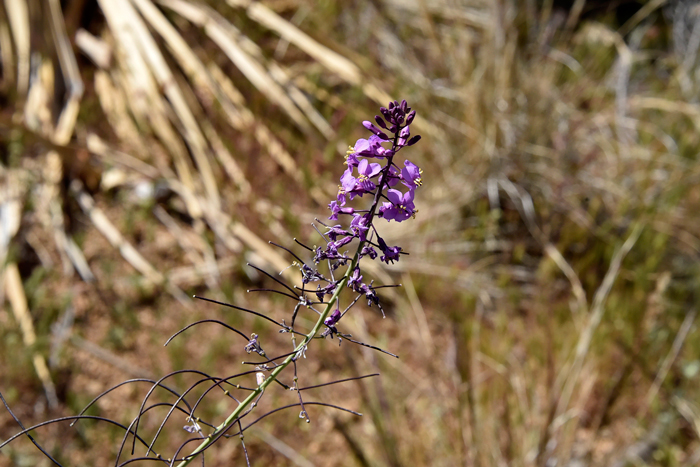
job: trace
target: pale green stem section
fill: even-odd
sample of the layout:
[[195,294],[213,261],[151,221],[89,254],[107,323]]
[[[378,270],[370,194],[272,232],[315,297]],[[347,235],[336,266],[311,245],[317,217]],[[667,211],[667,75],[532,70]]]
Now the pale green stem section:
[[332,308],[346,284],[350,275],[355,268],[359,259],[359,255],[365,242],[361,241],[356,253],[350,265],[347,269],[343,278],[339,281],[335,291],[330,300],[321,314],[312,330],[307,334],[302,342],[295,348],[295,352],[287,357],[284,361],[274,368],[270,374],[261,385],[257,388],[244,400],[237,407],[222,424],[217,427],[186,459],[177,464],[178,467],[183,467],[187,465],[200,453],[216,439],[218,434],[228,429],[241,415],[248,406],[257,398],[261,395],[265,388],[275,381],[277,377],[293,360],[297,355],[314,337],[323,325],[324,321],[329,314]]
[[[334,293],[313,328],[300,344],[295,347],[295,351],[273,370],[263,383],[257,388],[244,400],[238,406],[221,425],[216,428],[186,459],[177,464],[178,467],[184,467],[216,439],[218,435],[229,428],[241,415],[250,404],[263,393],[264,389],[276,380],[277,376],[283,371],[314,337],[323,325],[326,318],[330,313],[341,292],[346,285],[349,277],[353,272],[359,260],[360,253],[366,241],[360,240],[357,250],[343,277],[338,283]],[[393,160],[394,154],[387,159],[386,171],[382,178],[369,212],[369,225],[371,225],[383,191],[388,185],[388,172]],[[392,149],[396,150],[399,131],[399,127],[392,145]]]

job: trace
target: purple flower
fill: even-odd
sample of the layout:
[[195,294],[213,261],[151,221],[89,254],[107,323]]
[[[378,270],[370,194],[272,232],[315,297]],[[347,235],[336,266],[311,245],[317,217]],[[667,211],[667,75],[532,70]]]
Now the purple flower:
[[372,135],[367,139],[358,139],[352,150],[356,156],[372,157],[381,158],[388,157],[394,154],[394,152],[385,148],[380,144],[385,141],[376,135]]
[[362,282],[361,282],[363,277],[360,273],[360,268],[356,267],[353,272],[349,278],[347,285],[353,290],[357,292],[361,289]]
[[357,140],[355,144],[352,148],[352,152],[356,154],[364,156],[371,155],[372,151],[372,147],[374,146],[372,138],[379,138],[374,135],[372,135],[369,140],[361,138]]
[[354,237],[349,235],[347,236],[342,238],[342,239],[331,242],[328,245],[329,251],[331,248],[336,251],[343,246],[344,246],[352,241]]
[[356,185],[356,179],[353,175],[353,169],[349,167],[343,174],[340,179],[341,185],[339,188],[338,199],[340,199],[342,193],[343,201],[340,205],[345,205],[345,196],[349,194],[351,200],[356,196],[352,192]]
[[401,176],[397,168],[393,166],[389,166],[387,171],[385,167],[385,169],[383,169],[381,181],[383,181],[384,177],[387,177],[387,181],[386,186],[393,187],[398,183],[401,178]]
[[386,219],[401,222],[414,215],[415,211],[415,206],[413,202],[414,196],[414,190],[409,190],[407,193],[403,194],[399,191],[394,189],[389,189],[387,192],[387,197],[390,202],[384,202],[379,210],[379,214]]
[[340,310],[336,308],[329,316],[325,318],[324,323],[325,325],[330,327],[335,325],[339,320],[341,317],[341,312]]
[[318,285],[315,293],[319,300],[319,301],[323,302],[324,298],[326,294],[332,294],[335,290],[337,284],[335,282],[331,282],[331,283],[325,286],[326,287],[320,287],[322,286]]
[[[356,196],[361,196],[366,193],[376,189],[376,185],[371,179],[377,176],[381,171],[381,165],[377,163],[369,163],[367,159],[362,159],[357,166],[358,172],[358,178],[354,177],[352,168],[347,168],[340,180],[342,185],[339,188],[338,199],[342,198],[345,202],[345,196],[349,195],[351,201]],[[341,206],[345,203],[341,201]]]
[[[350,207],[344,208],[335,201],[331,201],[329,204],[329,208],[331,211],[331,216],[327,219],[332,220],[337,220],[339,214],[353,214],[355,209]],[[343,196],[344,199],[344,193]]]
[[352,220],[350,228],[351,232],[362,241],[366,241],[366,233],[368,229],[368,219],[367,215],[354,214],[353,220]]
[[382,261],[388,264],[391,262],[392,263],[395,261],[399,261],[400,251],[401,253],[402,248],[397,246],[389,247],[381,237],[378,237],[378,241],[380,249],[385,254],[381,258]]
[[410,131],[409,126],[406,126],[401,129],[399,133],[399,137],[397,141],[397,146],[398,146],[402,147],[407,145],[407,140],[410,135]]
[[329,237],[332,241],[336,241],[338,236],[349,235],[349,232],[343,229],[342,229],[340,225],[334,225],[336,226],[328,227],[328,230],[325,235]]
[[[411,114],[411,110],[407,105],[406,101],[402,99],[402,102],[394,101],[389,103],[388,108],[381,107],[380,111],[386,120],[393,125],[388,130],[393,133],[397,132],[398,127],[404,123],[407,113]],[[410,121],[405,124],[410,124]],[[412,122],[413,117],[411,119]]]
[[382,261],[388,264],[391,262],[393,264],[394,261],[399,261],[401,249],[401,247],[396,246],[390,247],[385,251],[386,255],[383,255],[381,258]]
[[362,284],[360,288],[357,292],[364,293],[367,299],[368,306],[371,306],[373,303],[379,306],[379,300],[376,294],[376,291],[372,287],[365,285],[367,284]]
[[318,247],[315,249],[314,262],[316,264],[320,263],[321,261],[329,259],[330,260],[336,259],[343,258],[338,252],[334,242],[329,242],[325,249],[321,248],[323,247]]
[[369,163],[366,159],[362,159],[358,166],[359,175],[356,180],[356,187],[359,187],[362,191],[360,194],[361,197],[363,193],[376,189],[376,185],[370,180],[381,172],[381,165],[378,163]]
[[302,273],[302,283],[305,284],[312,282],[318,281],[323,279],[323,275],[318,272],[319,271],[310,267],[304,263],[300,269]]
[[378,255],[376,251],[376,250],[367,244],[365,244],[362,249],[360,255],[361,257],[365,256],[369,256],[373,261],[377,256]]
[[405,122],[407,126],[411,124],[415,118],[416,112],[415,110],[411,110],[406,117]]
[[411,146],[417,143],[421,138],[421,136],[420,135],[416,135],[412,137],[407,141],[406,146]]
[[358,154],[354,152],[354,148],[350,148],[347,153],[345,157],[346,160],[345,164],[349,166],[347,167],[350,168],[357,167],[359,163]]
[[421,169],[411,162],[407,160],[404,162],[405,166],[401,171],[401,175],[402,183],[411,189],[415,189],[417,186],[422,186],[422,181],[421,177],[422,173],[422,169]]

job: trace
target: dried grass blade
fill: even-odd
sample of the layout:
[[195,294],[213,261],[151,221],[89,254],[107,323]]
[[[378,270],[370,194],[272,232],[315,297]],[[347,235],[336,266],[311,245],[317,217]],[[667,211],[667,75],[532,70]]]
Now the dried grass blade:
[[64,145],[68,143],[73,133],[79,110],[80,101],[84,91],[84,86],[78,68],[74,52],[66,33],[64,20],[59,0],[49,0],[48,4],[51,17],[51,30],[57,52],[59,62],[66,87],[68,91],[68,98],[58,119],[52,139],[55,144]]
[[109,68],[112,58],[112,47],[107,44],[104,40],[96,37],[86,30],[81,28],[77,30],[74,39],[76,47],[84,54],[91,59],[94,64],[100,69],[105,69]]
[[261,239],[255,234],[242,224],[238,222],[231,223],[231,231],[242,241],[257,253],[262,258],[268,262],[275,270],[284,271],[283,274],[287,279],[296,279],[294,271],[288,268],[290,262],[284,258],[266,242]]
[[26,1],[18,0],[5,0],[5,7],[17,52],[17,90],[19,95],[24,97],[28,90],[29,85],[30,63],[30,31],[28,5]]
[[[127,0],[97,0],[111,30],[115,37],[117,64],[124,69],[123,79],[119,83],[127,96],[124,100],[129,106],[134,117],[141,126],[150,126],[158,137],[169,150],[174,159],[174,164],[180,181],[192,192],[195,188],[187,153],[178,136],[172,129],[167,115],[167,111],[150,69],[141,50],[141,41],[137,38],[132,25],[139,23],[140,19],[131,5]],[[113,73],[114,77],[120,76]]]
[[285,88],[289,96],[304,113],[311,122],[323,135],[328,140],[332,139],[335,135],[335,133],[327,121],[313,106],[304,94],[296,86],[290,79],[286,71],[279,66],[274,62],[269,64],[270,75]]
[[184,305],[190,303],[186,295],[178,288],[172,284],[168,283],[164,275],[157,270],[128,242],[114,225],[109,220],[102,210],[97,207],[93,199],[83,188],[82,183],[78,180],[73,180],[70,186],[70,190],[83,211],[90,219],[95,226],[110,243],[114,247],[118,249],[124,259],[150,282],[157,285],[165,285],[169,292]]
[[91,270],[87,261],[81,249],[72,238],[65,234],[65,244],[63,245],[63,249],[83,281],[90,283],[95,281],[95,277]]
[[[14,263],[8,263],[4,269],[4,286],[14,314],[20,326],[23,340],[25,346],[30,347],[36,343],[36,335],[29,310],[26,297],[17,265]],[[51,378],[45,358],[37,352],[34,352],[32,360],[37,374],[42,382],[48,401],[49,405],[52,409],[57,408],[59,404],[54,383]]]
[[156,284],[161,284],[165,282],[165,278],[161,273],[148,263],[146,259],[128,242],[114,225],[109,220],[102,210],[97,207],[93,199],[83,188],[81,182],[74,180],[71,184],[70,188],[82,210],[91,220],[95,226],[107,239],[113,247],[117,248],[125,259],[140,273],[144,275],[147,279]]
[[683,322],[673,342],[672,347],[664,360],[646,397],[647,407],[651,404],[658,393],[671,367],[680,353],[683,344],[689,333],[697,315],[697,309],[694,309],[687,313]]
[[219,162],[223,167],[227,174],[238,187],[243,199],[248,199],[252,191],[251,185],[246,178],[244,172],[223,143],[215,129],[207,120],[201,122],[202,128]]
[[[136,172],[149,178],[155,179],[161,176],[161,172],[156,168],[128,154],[111,149],[107,145],[100,137],[93,133],[88,133],[86,140],[86,146],[91,153],[97,155],[113,164],[118,164]],[[165,177],[175,177],[172,173],[165,173]]]
[[94,78],[94,88],[102,109],[111,127],[115,132],[121,141],[125,142],[127,146],[136,151],[141,153],[145,153],[145,146],[141,138],[141,135],[133,121],[130,117],[126,102],[126,97],[119,86],[115,85],[107,72],[103,70],[96,70]]
[[[198,264],[200,265],[181,267],[172,269],[169,274],[169,278],[171,282],[182,287],[189,287],[199,285],[210,273],[210,265],[206,264]],[[237,255],[216,261],[216,270],[221,274],[230,274],[234,269],[240,265],[240,259]]]
[[[211,202],[220,207],[220,198],[215,177],[208,158],[206,143],[195,118],[174,78],[172,73],[159,49],[150,33],[141,19],[136,13],[130,3],[124,1],[124,6],[128,9],[133,20],[132,30],[139,43],[140,49],[147,61],[154,76],[158,82],[179,120],[182,126],[183,135],[189,146],[202,178],[205,190]],[[132,0],[131,3],[135,5],[154,28],[164,30],[163,24],[167,23],[166,19],[160,15],[152,13],[158,13],[153,4],[146,0]]]
[[[278,33],[281,37],[300,48],[329,70],[336,74],[349,84],[356,86],[361,86],[365,95],[381,105],[385,105],[393,99],[375,84],[363,79],[362,74],[358,66],[348,59],[321,44],[295,26],[261,3],[256,1],[251,2],[236,0],[226,0],[232,7],[246,6],[246,12],[249,18]],[[415,123],[415,128],[433,135],[441,136],[442,132],[426,121],[420,120]]]
[[[358,86],[362,83],[362,76],[359,67],[343,56],[322,45],[295,26],[259,2],[251,2],[245,10],[249,18],[276,32],[283,38],[303,50],[318,62],[350,84]],[[236,7],[238,2],[228,0],[229,5]]]
[[217,268],[217,265],[210,247],[196,234],[182,229],[174,219],[162,207],[157,205],[153,210],[155,216],[170,232],[184,251],[187,258],[193,265],[200,266],[208,272],[207,277],[207,286],[214,291],[220,288],[219,283],[221,275]]
[[194,24],[203,28],[205,32],[221,49],[256,88],[284,110],[299,128],[306,132],[311,130],[304,116],[285,92],[267,72],[265,67],[244,50],[240,43],[242,34],[224,18],[216,12],[206,7],[186,3],[180,0],[160,0],[159,3],[179,14]]
[[[132,0],[146,20],[158,33],[164,39],[172,54],[199,92],[205,92],[218,100],[235,129],[242,129],[241,118],[237,109],[216,84],[204,65],[176,29],[152,3],[146,0]],[[238,184],[242,192],[246,193],[250,191],[250,186],[234,159],[229,154],[211,125],[206,121],[201,121],[202,129],[220,162],[231,179]]]
[[215,234],[231,252],[238,253],[242,251],[242,244],[228,231],[228,226],[231,222],[231,218],[219,209],[215,209],[204,200],[198,198],[193,194],[187,190],[184,186],[173,179],[167,180],[168,187],[176,193],[188,204],[196,204],[199,213],[199,217],[203,217],[204,219]]
[[607,272],[601,284],[594,295],[588,322],[580,335],[576,348],[574,360],[563,384],[563,388],[557,406],[556,415],[561,415],[568,407],[574,388],[579,382],[584,359],[588,353],[593,336],[602,319],[605,308],[605,302],[619,273],[623,260],[636,243],[642,232],[643,224],[636,224],[622,246],[615,252]]
[[73,345],[89,353],[95,357],[105,362],[135,378],[143,378],[154,379],[154,375],[150,371],[138,367],[126,360],[118,356],[104,348],[92,342],[86,340],[76,335],[72,335],[70,340]]
[[[2,62],[2,70],[14,70],[14,60],[13,47],[10,29],[4,17],[0,22],[0,59]],[[11,88],[11,87],[14,82],[14,77],[12,73],[3,73],[3,77],[1,84],[5,91]]]
[[210,62],[209,67],[210,73],[230,100],[239,104],[240,117],[245,130],[252,131],[254,136],[260,145],[265,148],[270,155],[282,168],[289,176],[299,183],[303,182],[303,176],[293,158],[269,129],[261,122],[256,122],[254,115],[250,110],[242,106],[244,99],[228,77],[214,64]]

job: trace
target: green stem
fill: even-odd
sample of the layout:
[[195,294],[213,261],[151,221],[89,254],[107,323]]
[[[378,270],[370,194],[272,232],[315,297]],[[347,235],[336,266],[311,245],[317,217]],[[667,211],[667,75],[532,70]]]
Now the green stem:
[[[216,428],[196,449],[176,466],[180,467],[187,466],[195,457],[217,439],[218,435],[227,430],[238,420],[244,410],[257,398],[262,394],[266,387],[276,380],[278,375],[292,362],[295,357],[316,335],[324,323],[354,270],[359,260],[360,253],[366,241],[360,240],[357,250],[343,277],[338,283],[334,293],[321,314],[312,330],[307,334],[302,342],[295,347],[295,351],[287,357],[284,361],[274,368],[268,377],[244,400],[238,406],[221,425]],[[383,191],[388,185],[388,174],[394,155],[388,158],[380,184],[377,188],[373,202],[369,212],[368,226],[372,225],[373,219]],[[392,148],[396,151],[399,129],[394,138]]]
[[325,319],[330,313],[333,306],[339,297],[340,293],[347,283],[349,277],[358,262],[360,252],[365,242],[361,242],[355,255],[343,278],[339,281],[334,293],[321,314],[312,330],[307,334],[302,342],[295,347],[295,352],[288,356],[284,361],[274,368],[270,374],[261,385],[248,395],[228,417],[224,422],[220,425],[191,453],[182,461],[176,466],[181,467],[186,466],[200,453],[216,439],[219,434],[227,430],[240,416],[243,411],[257,398],[261,395],[266,387],[270,385],[285,368],[292,362],[294,358],[315,336],[323,325]]

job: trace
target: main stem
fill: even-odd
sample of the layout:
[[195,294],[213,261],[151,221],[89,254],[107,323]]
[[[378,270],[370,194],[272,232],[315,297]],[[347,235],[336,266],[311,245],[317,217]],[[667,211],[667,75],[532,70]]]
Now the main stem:
[[[191,453],[176,466],[181,467],[187,466],[194,458],[216,440],[238,420],[244,410],[260,396],[263,392],[295,358],[315,336],[330,313],[344,287],[359,261],[359,256],[366,241],[360,240],[357,250],[351,262],[344,275],[338,283],[334,293],[312,329],[296,347],[294,353],[290,354],[284,361],[274,368],[268,377],[253,391],[238,406],[227,418],[224,422],[220,425]],[[377,190],[369,212],[368,227],[371,225],[384,188],[388,186],[389,172],[395,154],[388,158],[380,184]],[[396,149],[400,127],[395,134],[392,149]]]

